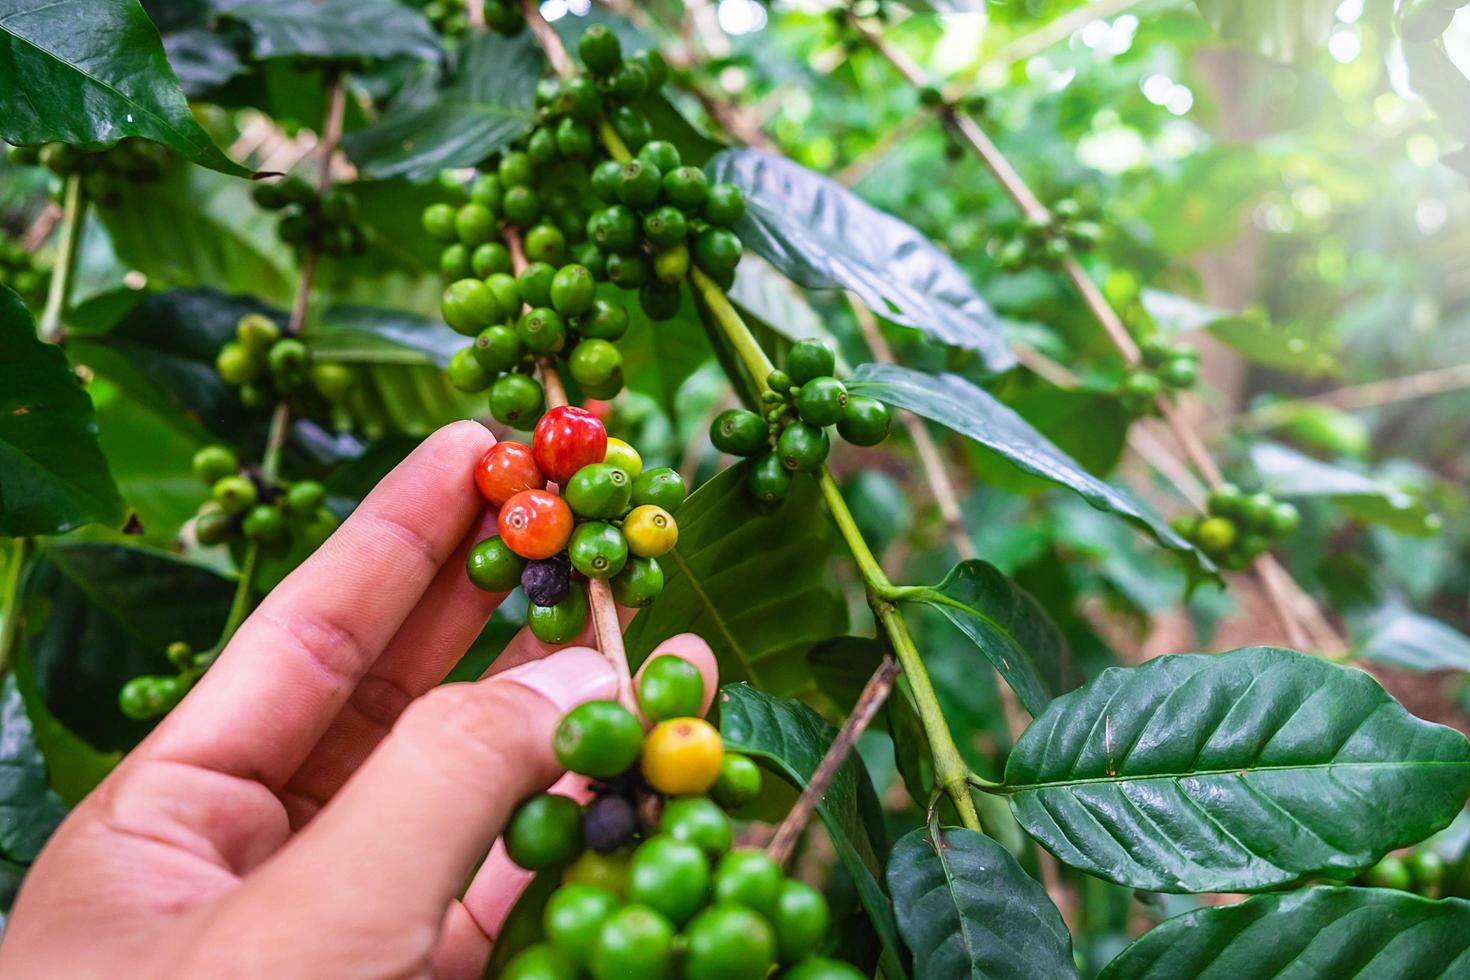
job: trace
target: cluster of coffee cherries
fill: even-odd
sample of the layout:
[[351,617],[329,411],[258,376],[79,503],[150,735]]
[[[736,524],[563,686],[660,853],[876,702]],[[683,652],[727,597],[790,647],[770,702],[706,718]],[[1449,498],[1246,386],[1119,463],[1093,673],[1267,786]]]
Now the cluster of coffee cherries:
[[307,346],[297,338],[283,335],[277,323],[265,314],[253,313],[244,315],[237,323],[235,339],[224,344],[216,356],[215,369],[225,383],[238,389],[241,402],[248,408],[263,409],[272,406],[283,397],[301,397],[318,396],[334,407],[342,406],[354,388],[357,380],[350,367],[336,362],[314,362]]
[[49,271],[39,266],[34,256],[19,242],[0,238],[0,285],[7,286],[19,294],[25,303],[32,306],[38,305],[44,298],[50,279]]
[[835,425],[840,436],[854,445],[871,446],[882,442],[887,436],[892,422],[885,406],[874,398],[851,394],[835,376],[835,352],[821,339],[805,339],[794,344],[787,356],[785,369],[773,371],[766,380],[770,390],[764,393],[765,415],[744,409],[730,409],[717,415],[710,426],[710,439],[720,452],[756,459],[747,476],[748,492],[762,504],[778,506],[788,494],[795,474],[815,472],[830,453],[830,440],[825,427]]
[[341,185],[334,185],[321,194],[309,181],[291,175],[277,183],[257,182],[252,191],[253,200],[263,209],[280,212],[277,232],[282,241],[298,249],[313,249],[334,257],[348,257],[362,254],[366,249],[366,236],[357,218],[358,204],[355,194]]
[[193,474],[210,489],[210,497],[201,508],[194,522],[195,537],[201,545],[212,546],[243,538],[275,552],[283,552],[292,541],[293,528],[304,536],[310,548],[315,548],[337,527],[338,519],[326,506],[326,488],[315,480],[301,480],[286,486],[275,485],[265,480],[256,468],[242,466],[237,453],[224,445],[208,445],[197,451],[192,461]]
[[783,979],[848,980],[862,975],[850,966],[818,955],[828,939],[830,912],[822,894],[799,880],[785,877],[776,861],[759,849],[734,848],[734,829],[726,811],[747,804],[760,791],[761,771],[748,757],[725,751],[720,733],[701,717],[705,688],[699,671],[682,659],[666,655],[651,660],[640,676],[637,695],[642,719],[616,701],[591,701],[571,710],[560,722],[552,742],[557,759],[569,771],[589,779],[590,797],[585,806],[567,795],[544,793],[524,801],[512,817],[504,837],[508,856],[521,867],[544,873],[560,873],[562,882],[544,906],[541,941],[520,951],[501,975],[507,978],[685,980],[761,980],[780,965]]
[[1117,393],[1127,411],[1134,417],[1148,416],[1157,412],[1157,398],[1161,393],[1191,389],[1197,381],[1199,369],[1198,352],[1188,344],[1171,344],[1162,338],[1154,336],[1146,338],[1139,343],[1141,358],[1140,363],[1130,368],[1119,383]]
[[169,158],[169,152],[158,144],[139,138],[125,138],[111,148],[100,150],[86,150],[66,143],[53,143],[42,146],[11,146],[7,155],[10,162],[19,166],[42,165],[62,179],[80,174],[82,188],[88,199],[106,208],[119,203],[122,186],[157,180],[163,175]]
[[1436,852],[1425,846],[1421,846],[1406,852],[1388,855],[1360,875],[1354,882],[1371,887],[1388,888],[1415,893],[1428,897],[1440,897],[1447,869],[1445,860]]
[[193,685],[202,668],[201,658],[186,641],[179,640],[168,645],[165,654],[177,670],[175,674],[137,676],[125,683],[118,693],[119,710],[127,717],[136,720],[144,720],[165,714],[178,704]]
[[[639,453],[624,441],[608,437],[600,419],[582,408],[565,406],[552,409],[537,423],[530,446],[514,441],[498,442],[475,466],[475,482],[487,501],[498,508],[498,534],[477,544],[468,555],[467,574],[475,585],[489,592],[508,592],[520,585],[528,599],[527,623],[535,636],[546,643],[566,643],[578,635],[586,625],[588,606],[584,587],[573,576],[607,580],[617,603],[633,608],[649,605],[663,589],[664,575],[657,559],[674,548],[679,530],[673,514],[683,502],[686,487],[677,472],[669,468],[644,469]],[[558,484],[560,493],[547,489],[548,479]]]
[[1070,254],[1091,250],[1102,238],[1102,226],[1086,216],[1080,203],[1072,198],[1063,198],[1056,203],[1048,217],[1029,217],[1021,221],[1009,237],[996,239],[992,244],[992,253],[998,265],[1003,269],[1013,271],[1041,261],[1055,262]]
[[[586,70],[564,81],[547,80],[538,89],[539,124],[509,151],[486,163],[468,188],[451,184],[457,200],[432,204],[422,214],[426,232],[444,245],[439,264],[449,282],[440,307],[447,324],[476,341],[451,361],[450,381],[466,391],[490,391],[491,414],[502,423],[524,428],[542,413],[544,394],[532,376],[537,359],[561,359],[571,378],[588,397],[608,399],[623,388],[622,360],[614,344],[628,328],[629,315],[621,300],[597,296],[600,282],[636,292],[643,311],[656,322],[674,317],[681,303],[680,284],[695,266],[726,288],[732,281],[742,244],[729,227],[745,213],[744,195],[733,185],[709,182],[702,169],[684,165],[674,145],[653,138],[649,119],[631,104],[664,83],[668,70],[658,53],[645,50],[624,58],[617,36],[599,24],[585,30],[578,47]],[[637,157],[623,164],[610,158],[598,131],[605,122]],[[505,234],[514,228],[528,264],[515,276]]]
[[416,5],[437,34],[445,38],[462,38],[470,32],[470,22],[466,5],[452,0],[416,0]]
[[1226,569],[1237,570],[1245,567],[1251,560],[1267,551],[1275,540],[1289,536],[1300,525],[1300,515],[1296,507],[1287,502],[1278,501],[1265,491],[1247,494],[1233,483],[1224,483],[1213,489],[1208,496],[1206,515],[1186,515],[1173,521],[1175,530]]

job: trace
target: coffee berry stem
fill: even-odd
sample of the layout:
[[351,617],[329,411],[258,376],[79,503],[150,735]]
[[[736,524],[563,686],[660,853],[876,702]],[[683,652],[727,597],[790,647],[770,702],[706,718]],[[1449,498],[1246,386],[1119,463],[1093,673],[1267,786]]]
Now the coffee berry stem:
[[54,343],[61,339],[64,316],[68,305],[87,200],[82,184],[82,174],[73,174],[67,178],[64,191],[63,213],[57,259],[52,274],[38,332],[43,341]]

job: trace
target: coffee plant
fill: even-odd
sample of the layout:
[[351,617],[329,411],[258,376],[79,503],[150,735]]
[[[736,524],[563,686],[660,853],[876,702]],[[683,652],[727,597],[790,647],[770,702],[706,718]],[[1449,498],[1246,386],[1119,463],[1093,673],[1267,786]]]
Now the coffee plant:
[[[552,748],[577,785],[522,800],[502,838],[507,857],[533,875],[493,944],[487,977],[707,979],[1470,976],[1470,635],[1466,469],[1470,292],[1465,285],[1467,20],[1456,0],[1272,4],[1013,2],[654,3],[491,0],[7,0],[0,8],[0,492],[0,903],[6,909],[57,823],[192,689],[260,599],[325,541],[383,475],[438,426],[473,418],[499,440],[469,472],[443,474],[487,510],[462,574],[504,602],[446,680],[478,678],[523,626],[542,644],[591,643],[619,672],[620,694],[567,712]],[[688,630],[712,644],[723,686],[654,646]]]

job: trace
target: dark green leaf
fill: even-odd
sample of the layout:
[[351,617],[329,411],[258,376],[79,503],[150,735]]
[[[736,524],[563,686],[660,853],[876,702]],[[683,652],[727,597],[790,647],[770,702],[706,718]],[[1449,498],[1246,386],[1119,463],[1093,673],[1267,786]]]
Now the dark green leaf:
[[1401,533],[1423,535],[1434,533],[1438,527],[1438,520],[1430,515],[1418,501],[1398,489],[1355,470],[1319,461],[1287,447],[1272,443],[1259,443],[1251,448],[1251,460],[1267,491],[1279,497],[1328,497],[1361,522],[1381,524]]
[[1044,888],[1024,871],[1011,854],[989,837],[961,828],[939,828],[935,825],[908,833],[894,847],[886,874],[902,936],[913,955],[915,980],[1038,978],[1044,980],[1075,976],[1070,934]]
[[889,404],[913,412],[969,437],[1025,471],[1074,491],[1096,509],[1117,514],[1153,535],[1162,545],[1183,553],[1200,568],[1212,569],[1205,558],[1128,493],[1092,475],[1045,438],[1015,412],[981,388],[953,374],[930,375],[895,365],[861,364],[846,384],[850,391],[875,397]]
[[[756,757],[797,787],[805,786],[815,771],[837,731],[806,705],[739,683],[722,686],[718,702],[721,732],[728,748]],[[889,977],[903,977],[892,913],[881,882],[883,856],[887,849],[879,805],[861,759],[851,755],[836,772],[817,810],[844,865],[857,886],[862,901],[884,944],[883,962]]]
[[66,806],[74,807],[106,777],[121,759],[121,752],[100,752],[58,721],[45,704],[44,698],[36,684],[28,650],[22,644],[15,657],[14,676],[34,732],[36,743],[44,759],[50,786]]
[[811,288],[844,288],[857,293],[875,314],[920,330],[935,341],[975,352],[990,371],[1003,371],[1017,363],[998,319],[957,264],[909,225],[868,205],[845,187],[777,155],[759,150],[742,149],[720,152],[707,166],[712,179],[733,182],[745,191],[749,208],[737,228],[746,246],[761,255],[797,283]]
[[1073,687],[1077,673],[1071,662],[1064,638],[1040,604],[995,567],[976,559],[957,564],[938,586],[903,588],[903,600],[921,602],[934,606],[973,641],[1016,693],[1022,704],[1032,715],[1039,714],[1053,697]]
[[344,148],[366,176],[374,177],[404,176],[416,180],[430,179],[442,169],[475,165],[528,132],[535,123],[534,88],[543,71],[544,57],[528,31],[510,40],[497,34],[478,35],[467,42],[456,76],[440,92],[416,90],[403,95],[380,120],[345,137]]
[[1367,674],[1285,649],[1255,647],[1217,655],[1172,655],[1130,668],[1110,668],[1080,690],[1060,697],[1028,727],[1006,763],[1006,786],[1016,816],[1026,830],[1069,865],[1132,887],[1158,891],[1254,891],[1318,875],[1344,879],[1374,863],[1388,851],[1420,840],[1451,822],[1470,792],[1470,745],[1461,733],[1414,718]]
[[62,142],[93,148],[108,147],[127,137],[141,137],[161,143],[192,161],[224,173],[243,176],[250,172],[227,158],[195,120],[164,51],[158,32],[136,0],[52,0],[43,4],[23,0],[0,0],[0,139],[20,145]]
[[707,638],[719,659],[721,677],[731,681],[748,680],[773,694],[796,694],[812,685],[804,655],[814,642],[845,632],[848,620],[847,607],[835,585],[828,559],[833,543],[832,527],[822,511],[814,480],[799,476],[783,506],[772,514],[761,515],[745,486],[747,463],[729,468],[690,495],[678,511],[679,539],[676,550],[659,559],[667,583],[657,602],[636,615],[625,637],[629,653],[640,659],[666,637],[689,630]]
[[323,59],[388,59],[400,57],[434,60],[442,54],[437,36],[422,14],[409,5],[390,0],[218,0],[220,16],[245,23],[251,29],[253,54],[259,59],[306,56]]
[[709,358],[709,349],[689,289],[680,287],[683,294],[679,313],[669,321],[653,322],[647,317],[640,305],[625,292],[605,284],[600,291],[604,299],[626,305],[630,323],[628,333],[617,343],[623,358],[623,370],[627,388],[653,398],[667,415],[675,415],[677,397],[682,385]]
[[830,332],[811,307],[802,292],[764,260],[748,252],[742,257],[734,284],[728,292],[730,300],[744,312],[751,315],[784,337],[793,341],[815,337],[830,338]]
[[44,760],[13,673],[6,677],[0,687],[0,851],[7,858],[24,863],[34,860],[47,839],[67,813],[67,808],[48,785]]
[[1359,655],[1368,660],[1417,671],[1455,670],[1470,673],[1470,638],[1446,623],[1398,605],[1392,605],[1378,612],[1369,620],[1367,636],[1360,645]]
[[91,522],[120,523],[124,506],[98,445],[92,402],[78,381],[60,348],[38,340],[33,320],[15,291],[0,285],[0,536],[24,536],[61,533]]
[[0,930],[3,930],[8,922],[10,912],[24,877],[28,869],[27,865],[0,858]]
[[118,690],[130,679],[141,674],[165,674],[174,672],[163,653],[168,643],[182,639],[197,650],[208,650],[216,642],[233,594],[233,583],[211,570],[158,552],[115,545],[54,543],[40,551],[23,586],[26,640],[37,685],[51,714],[99,750],[130,749],[150,727],[123,717],[117,705]]
[[1407,980],[1462,977],[1470,970],[1470,902],[1460,899],[1433,900],[1389,889],[1314,887],[1286,894],[1258,896],[1234,905],[1203,908],[1167,919],[1135,941],[1103,969],[1098,980],[1159,980],[1182,977],[1228,977],[1234,980],[1270,980],[1277,977],[1364,978]]

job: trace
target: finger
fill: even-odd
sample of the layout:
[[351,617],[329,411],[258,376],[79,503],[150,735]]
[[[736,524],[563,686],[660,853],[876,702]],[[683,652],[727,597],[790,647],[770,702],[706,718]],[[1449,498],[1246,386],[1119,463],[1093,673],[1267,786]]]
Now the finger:
[[496,532],[495,514],[486,512],[441,569],[416,606],[354,691],[281,794],[294,826],[301,826],[322,807],[375,748],[410,703],[442,681],[474,641],[505,594],[485,593],[470,581],[465,571],[466,556],[475,545]]
[[616,691],[616,673],[597,652],[584,648],[573,648],[486,681],[440,686],[412,704],[377,750],[314,820],[245,886],[262,896],[292,894],[294,916],[326,923],[323,942],[331,942],[334,924],[357,939],[376,930],[430,929],[422,955],[429,955],[448,904],[522,799],[550,785],[560,771],[550,746],[555,726],[567,711],[586,700],[611,697]]
[[472,466],[494,440],[478,422],[460,422],[436,431],[394,469],[320,549],[281,583],[243,625],[208,674],[145,745],[144,752],[259,780],[275,790],[289,778],[403,621],[482,510],[482,501],[472,482]]
[[[487,936],[492,939],[498,935],[506,917],[532,876],[509,860],[501,843],[497,842],[464,895],[463,903],[466,910]],[[690,632],[666,639],[654,649],[636,676],[641,676],[648,663],[655,657],[665,654],[679,656],[698,668],[704,681],[703,711],[707,712],[713,702],[718,682],[718,670],[716,658],[710,646],[700,637]],[[557,791],[582,799],[586,798],[585,779],[569,775],[557,787]]]

